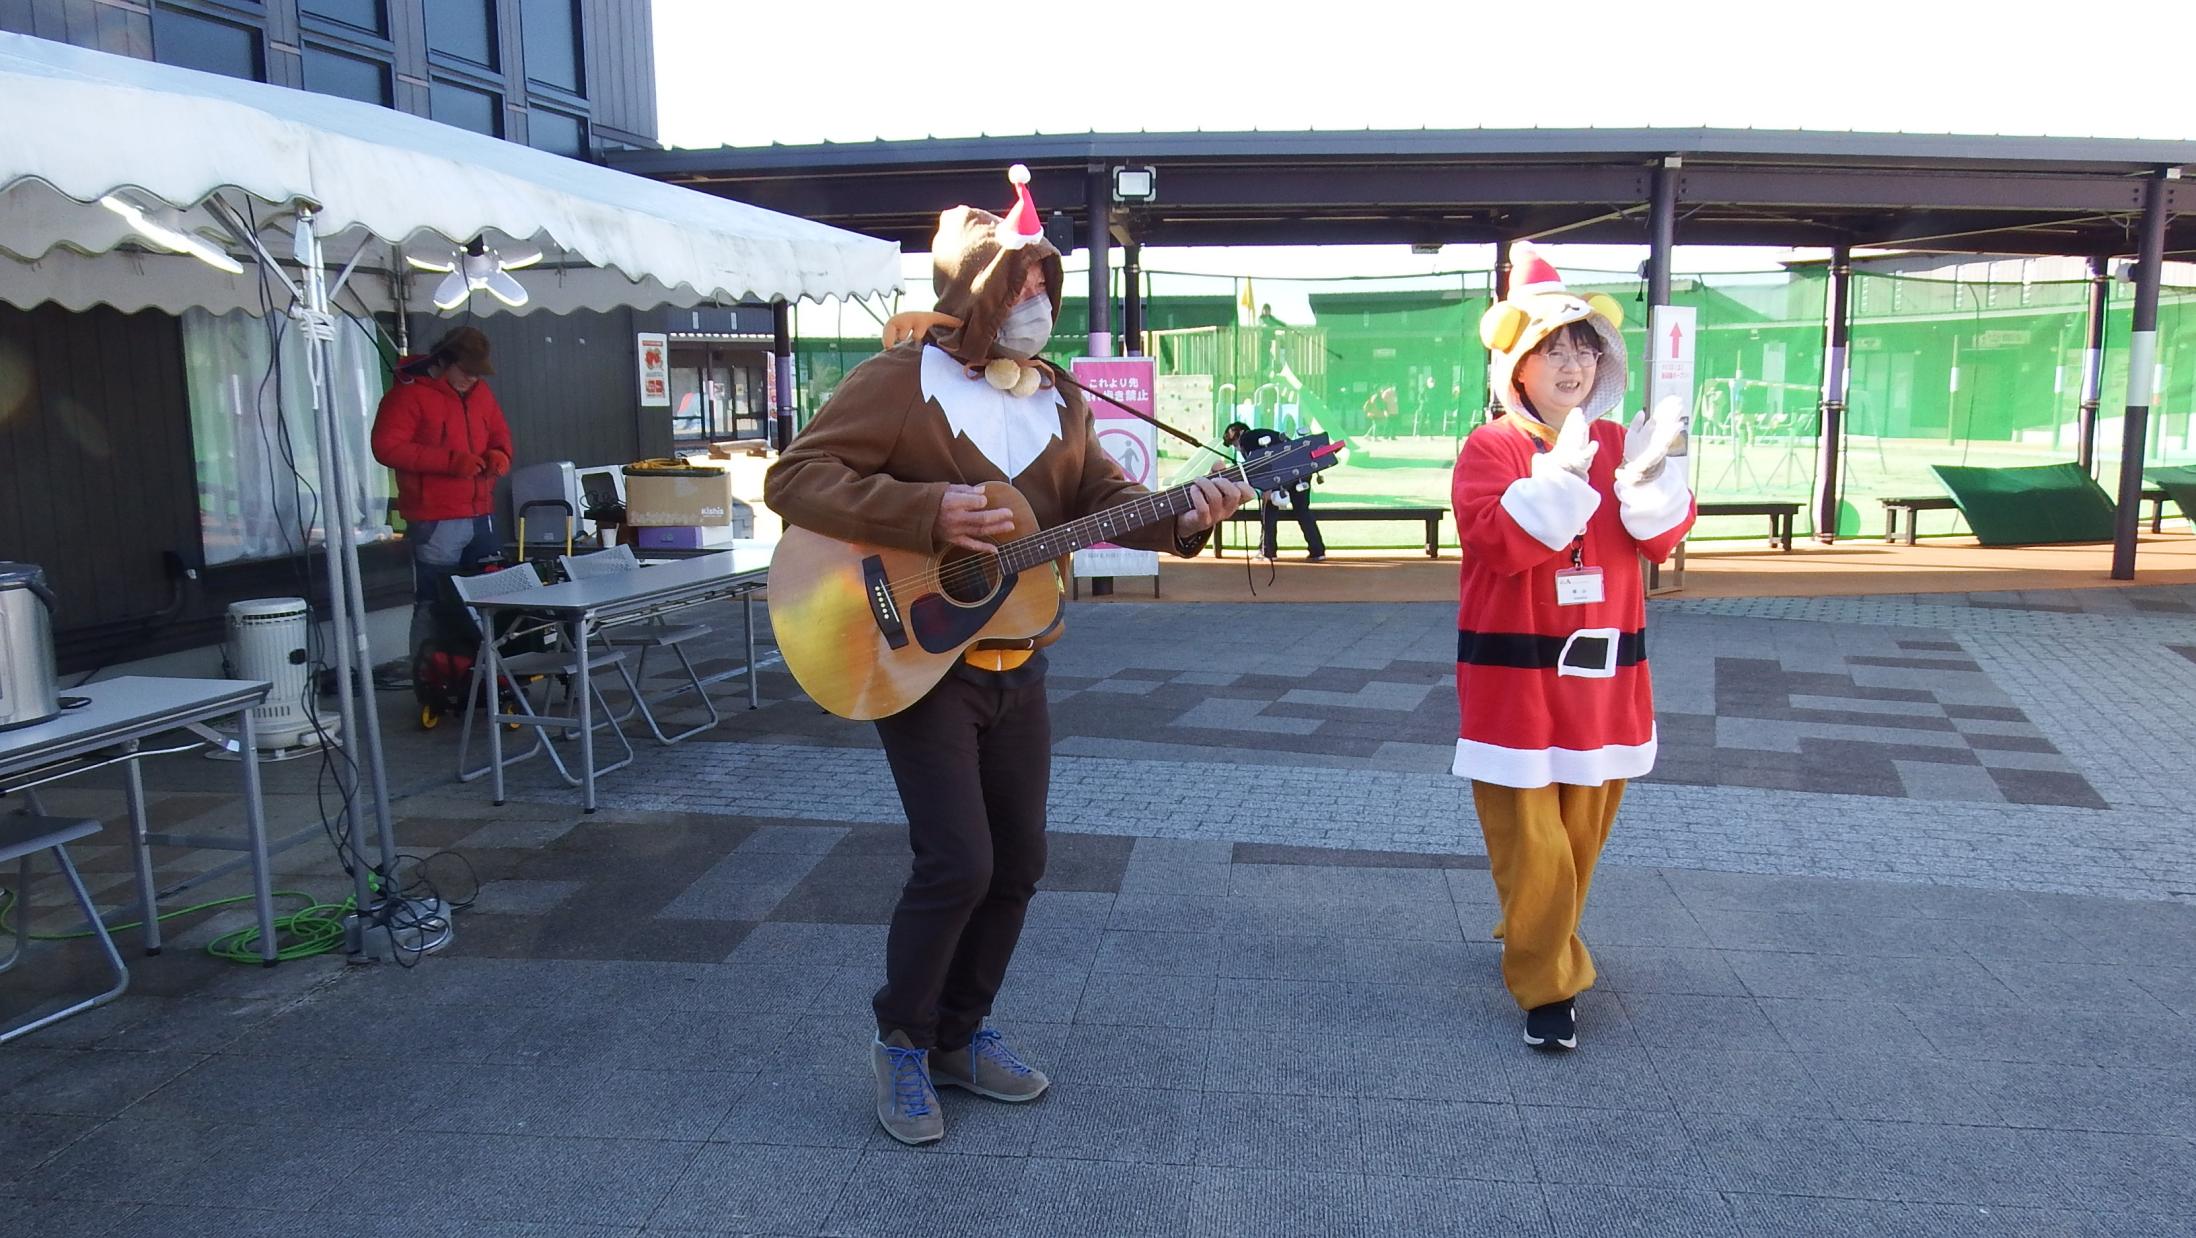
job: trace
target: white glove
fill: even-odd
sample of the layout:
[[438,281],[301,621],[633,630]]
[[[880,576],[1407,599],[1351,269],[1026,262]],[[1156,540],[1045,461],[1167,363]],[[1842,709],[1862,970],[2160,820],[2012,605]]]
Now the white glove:
[[1651,478],[1659,471],[1670,451],[1689,428],[1689,418],[1679,397],[1671,395],[1662,398],[1651,411],[1644,411],[1627,427],[1623,462],[1617,470],[1617,479],[1629,485],[1636,485]]
[[1626,430],[1626,460],[1615,472],[1615,488],[1622,524],[1634,538],[1645,542],[1661,536],[1685,522],[1693,507],[1686,469],[1665,467],[1668,453],[1690,421],[1679,398],[1671,395],[1659,401],[1652,413],[1642,413]]
[[1500,504],[1521,529],[1553,551],[1565,549],[1582,533],[1601,502],[1601,493],[1592,485],[1587,472],[1599,446],[1590,435],[1590,418],[1582,412],[1574,412],[1559,430],[1554,446],[1531,457],[1530,474],[1511,483]]
[[1531,464],[1533,475],[1539,477],[1558,472],[1567,473],[1582,480],[1588,480],[1590,465],[1600,446],[1591,437],[1589,424],[1592,419],[1575,409],[1559,430],[1555,441],[1548,451],[1535,454]]

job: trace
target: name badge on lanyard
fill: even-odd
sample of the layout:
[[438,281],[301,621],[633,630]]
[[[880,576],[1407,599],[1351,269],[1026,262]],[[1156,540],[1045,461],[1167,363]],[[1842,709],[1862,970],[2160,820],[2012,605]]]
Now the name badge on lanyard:
[[1585,566],[1583,562],[1583,534],[1571,546],[1571,565],[1555,573],[1556,599],[1559,607],[1600,603],[1605,599],[1602,568]]
[[1604,599],[1603,573],[1600,567],[1574,567],[1556,571],[1555,578],[1557,603],[1561,606],[1568,606],[1601,603]]

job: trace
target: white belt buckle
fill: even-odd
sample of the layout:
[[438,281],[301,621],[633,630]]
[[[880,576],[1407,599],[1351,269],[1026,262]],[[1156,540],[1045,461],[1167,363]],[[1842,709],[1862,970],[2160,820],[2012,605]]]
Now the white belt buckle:
[[[1616,675],[1620,631],[1615,628],[1579,629],[1567,638],[1559,655],[1557,668],[1559,677],[1577,677],[1593,679],[1611,679]],[[1598,651],[1593,642],[1600,643]]]

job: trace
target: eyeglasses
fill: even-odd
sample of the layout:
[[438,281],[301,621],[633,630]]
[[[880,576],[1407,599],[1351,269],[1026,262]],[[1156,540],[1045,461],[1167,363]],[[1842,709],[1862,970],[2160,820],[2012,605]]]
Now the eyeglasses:
[[1580,368],[1587,368],[1596,364],[1602,355],[1598,349],[1577,349],[1558,347],[1543,350],[1539,353],[1553,368],[1564,368],[1575,364]]

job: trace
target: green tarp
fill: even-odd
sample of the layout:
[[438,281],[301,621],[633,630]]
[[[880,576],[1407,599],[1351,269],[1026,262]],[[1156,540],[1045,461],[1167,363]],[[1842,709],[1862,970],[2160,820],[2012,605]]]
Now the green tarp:
[[2110,496],[2075,463],[1994,469],[1936,464],[1933,469],[1983,545],[2016,545],[2108,541],[2114,536],[2114,506]]

